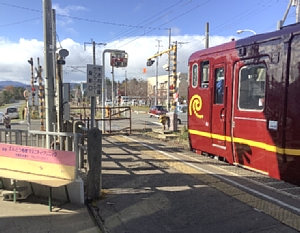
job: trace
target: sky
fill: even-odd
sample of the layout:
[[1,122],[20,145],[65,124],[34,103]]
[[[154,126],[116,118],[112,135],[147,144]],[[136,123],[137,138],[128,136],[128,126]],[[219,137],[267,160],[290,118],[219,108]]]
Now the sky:
[[[67,49],[70,53],[63,68],[63,82],[86,82],[86,66],[93,63],[92,41],[96,42],[96,64],[102,65],[102,58],[104,49],[116,49],[125,50],[128,54],[128,66],[124,68],[114,68],[114,76],[116,81],[122,81],[125,77],[141,79],[156,76],[156,62],[150,67],[145,66],[147,59],[158,52],[167,50],[170,38],[172,43],[177,41],[178,45],[177,60],[177,72],[187,73],[187,64],[189,56],[195,51],[203,49],[205,44],[205,31],[206,23],[209,23],[209,45],[213,46],[230,41],[233,38],[237,39],[254,35],[249,30],[237,35],[237,30],[244,29],[253,30],[258,34],[276,30],[277,21],[282,19],[287,9],[289,0],[172,0],[165,1],[159,0],[84,0],[51,0],[52,6],[56,13],[56,30],[57,48]],[[27,61],[32,57],[36,68],[38,57],[42,68],[44,63],[44,45],[43,0],[0,0],[0,80],[7,80],[18,81],[29,84],[31,77],[30,65]],[[162,66],[167,64],[168,55],[164,54],[158,59],[158,76],[167,74]],[[286,18],[284,25],[296,23],[296,7],[292,6]],[[112,68],[109,61],[110,56],[105,52],[105,76],[111,78]],[[143,68],[147,68],[145,74]],[[171,31],[171,38],[168,37]]]

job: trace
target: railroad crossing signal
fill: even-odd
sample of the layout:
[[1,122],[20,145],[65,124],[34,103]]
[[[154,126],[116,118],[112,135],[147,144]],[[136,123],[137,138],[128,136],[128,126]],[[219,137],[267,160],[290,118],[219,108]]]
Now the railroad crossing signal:
[[114,51],[112,53],[111,51],[111,56],[110,65],[113,67],[117,67],[115,68],[122,67],[127,67],[128,63],[128,54],[126,52],[120,51]]

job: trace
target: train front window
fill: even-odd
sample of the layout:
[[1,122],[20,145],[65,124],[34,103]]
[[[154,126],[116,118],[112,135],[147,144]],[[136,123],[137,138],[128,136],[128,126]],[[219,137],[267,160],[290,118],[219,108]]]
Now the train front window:
[[209,61],[202,61],[201,64],[201,77],[200,75],[201,81],[201,88],[208,88],[209,86]]
[[259,64],[261,65],[251,65],[245,66],[240,69],[239,76],[239,92],[238,107],[241,109],[253,110],[257,110],[261,111],[264,107],[265,96],[266,74],[266,69],[265,65]]

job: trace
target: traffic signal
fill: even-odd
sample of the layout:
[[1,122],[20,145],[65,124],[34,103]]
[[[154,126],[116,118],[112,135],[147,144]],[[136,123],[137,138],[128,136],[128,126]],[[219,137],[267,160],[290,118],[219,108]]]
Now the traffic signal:
[[148,66],[152,66],[155,61],[156,60],[150,60],[152,59],[148,60],[147,61],[146,65]]

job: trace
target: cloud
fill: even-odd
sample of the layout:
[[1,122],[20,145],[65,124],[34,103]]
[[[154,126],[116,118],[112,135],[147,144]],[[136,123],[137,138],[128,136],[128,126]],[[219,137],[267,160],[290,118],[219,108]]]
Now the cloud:
[[[0,54],[6,54],[0,57],[0,62],[1,66],[0,73],[0,80],[9,80],[20,81],[26,83],[30,83],[31,74],[30,70],[30,66],[27,61],[32,57],[34,61],[34,65],[37,66],[37,58],[39,57],[41,66],[44,67],[44,42],[33,39],[27,40],[22,38],[17,42],[11,42],[9,39],[1,37],[0,40]],[[164,51],[168,49],[169,38],[166,36],[159,37],[155,36],[149,36],[136,39],[131,37],[121,41],[114,41],[106,45],[106,47],[100,46],[96,46],[96,64],[102,64],[102,54],[104,49],[116,49],[125,50],[129,56],[128,66],[126,69],[128,78],[132,78],[145,79],[156,75],[156,62],[150,67],[145,66],[147,59],[157,53],[157,39],[161,40],[162,47],[159,51]],[[86,64],[93,64],[92,55],[92,45],[85,46],[69,38],[61,41],[61,46],[69,51],[69,55],[66,59],[66,64],[63,68],[64,72],[64,82],[77,82],[86,81]],[[204,36],[198,35],[184,35],[180,36],[173,36],[171,41],[177,41],[178,45],[177,62],[178,72],[187,72],[187,62],[190,55],[196,51],[204,48]],[[231,41],[232,36],[227,37],[213,36],[210,39],[210,46],[212,46]],[[164,75],[168,73],[161,67],[167,63],[168,55],[165,54],[159,57],[158,70],[159,75]],[[114,68],[115,80],[124,80],[125,72],[125,68]],[[110,57],[107,52],[105,55],[105,69],[106,77],[111,77]],[[143,68],[147,68],[147,73],[143,73]],[[43,77],[46,75],[43,72]]]
[[66,17],[71,15],[71,12],[82,11],[88,11],[88,9],[82,6],[78,5],[67,5],[67,6],[62,8],[58,3],[56,3],[52,5],[53,9],[55,9],[57,15],[67,16],[62,20],[57,20],[56,24],[59,26],[65,26],[73,23],[73,19]]
[[141,3],[138,3],[133,9],[134,12],[136,12],[140,10],[141,8]]
[[70,15],[71,10],[72,12],[77,11],[87,11],[88,9],[82,6],[76,5],[69,5],[63,8],[61,8],[59,4],[56,3],[52,5],[52,8],[55,9],[57,14],[64,15]]

